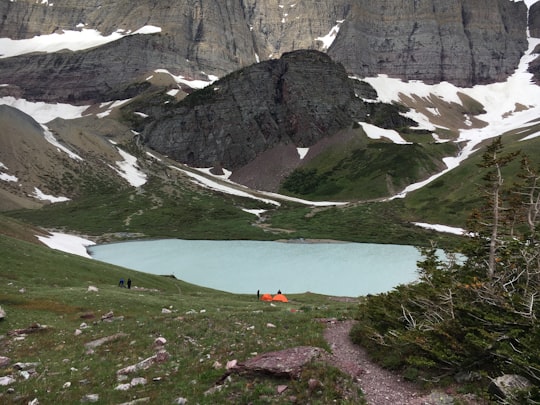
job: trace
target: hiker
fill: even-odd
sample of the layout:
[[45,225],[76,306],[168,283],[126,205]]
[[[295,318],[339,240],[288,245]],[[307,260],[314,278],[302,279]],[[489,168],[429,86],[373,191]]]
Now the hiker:
[[132,282],[130,278],[128,278],[127,285],[129,290],[131,288],[131,284]]
[[281,290],[279,288],[277,294],[282,294]]
[[260,290],[257,290],[257,300],[261,299],[260,298]]
[[124,287],[124,280],[125,279],[121,278],[118,285],[120,287]]

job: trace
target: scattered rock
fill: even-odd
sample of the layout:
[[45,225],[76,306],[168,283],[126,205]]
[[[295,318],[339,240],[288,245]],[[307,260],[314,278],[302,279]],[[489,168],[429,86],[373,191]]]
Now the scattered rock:
[[136,377],[131,380],[130,385],[133,387],[139,385],[146,385],[147,383],[147,382],[146,378],[142,377]]
[[111,311],[107,313],[103,315],[102,315],[101,319],[103,322],[107,322],[120,321],[124,320],[124,316],[116,316],[115,318],[113,311]]
[[173,404],[178,405],[183,405],[187,404],[187,399],[182,397],[178,397],[180,398],[176,398],[174,402],[173,403]]
[[26,363],[18,362],[13,365],[13,367],[14,369],[19,370],[26,370],[37,367],[39,364],[39,362],[28,362]]
[[87,292],[99,292],[99,289],[97,287],[93,286],[88,286]]
[[74,333],[75,336],[78,336],[83,333],[82,332],[80,329],[76,329]]
[[27,403],[29,404],[27,405],[39,405],[40,403],[38,399],[39,398],[35,398]]
[[15,382],[16,380],[11,376],[3,376],[5,377],[0,377],[0,386],[6,386],[11,384]]
[[16,329],[8,332],[8,335],[13,336],[17,336],[40,332],[44,331],[48,329],[48,326],[44,325],[40,325],[39,323],[35,323],[26,328],[20,329]]
[[106,343],[117,340],[124,337],[129,336],[126,334],[121,332],[116,334],[105,337],[86,343],[85,346],[88,349],[94,349]]
[[99,394],[86,394],[81,400],[81,402],[92,402],[90,403],[98,402],[99,400]]
[[213,368],[217,370],[222,368],[223,366],[219,361],[215,361],[212,366]]
[[135,400],[127,402],[122,403],[119,405],[134,405],[142,403],[150,402],[150,398],[149,397],[145,397],[143,398],[135,399]]
[[0,321],[4,320],[5,316],[6,318],[6,313],[4,309],[0,306]]
[[267,323],[266,326],[269,328],[276,328],[276,325],[275,325],[271,323]]
[[161,347],[165,345],[167,341],[164,337],[159,337],[154,340],[154,346],[159,347]]
[[115,390],[122,391],[126,391],[130,389],[131,387],[132,386],[128,383],[123,383],[125,384],[120,384],[114,388]]
[[161,313],[164,314],[169,314],[173,312],[170,309],[166,308],[162,308]]
[[64,383],[63,385],[63,389],[66,389],[71,387],[71,382],[67,381],[69,382]]
[[11,360],[9,357],[0,356],[0,368],[4,368],[8,366],[10,364]]
[[161,363],[167,361],[169,358],[169,354],[165,351],[161,351],[155,355],[143,360],[138,363],[124,368],[117,371],[117,375],[125,374],[129,374],[143,369],[147,369],[156,363]]
[[288,386],[286,385],[278,385],[277,388],[277,393],[280,394],[281,394],[288,389]]
[[238,360],[231,360],[226,363],[226,369],[229,370],[230,370],[236,367],[238,362],[236,361]]
[[510,374],[506,374],[499,377],[492,379],[490,384],[488,388],[488,391],[495,396],[500,399],[506,399],[513,398],[517,392],[530,389],[532,385],[528,379],[524,377],[519,375]]

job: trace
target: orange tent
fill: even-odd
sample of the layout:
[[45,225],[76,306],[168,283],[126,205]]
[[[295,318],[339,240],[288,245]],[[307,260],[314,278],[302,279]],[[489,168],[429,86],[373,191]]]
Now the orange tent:
[[288,302],[288,300],[285,295],[281,294],[276,294],[272,299],[272,301],[287,302]]
[[267,294],[263,294],[260,299],[263,301],[272,301],[272,296],[270,294],[266,293]]

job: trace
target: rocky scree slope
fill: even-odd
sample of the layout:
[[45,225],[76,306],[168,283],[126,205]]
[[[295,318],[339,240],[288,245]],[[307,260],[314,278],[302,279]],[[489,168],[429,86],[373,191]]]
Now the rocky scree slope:
[[168,69],[172,74],[207,80],[209,74],[221,76],[260,61],[280,57],[283,53],[299,49],[324,50],[325,43],[320,39],[338,25],[340,30],[328,51],[334,60],[342,63],[350,74],[361,76],[382,73],[402,78],[437,82],[444,80],[465,86],[502,80],[514,71],[526,47],[527,10],[524,3],[505,0],[418,0],[407,2],[396,0],[328,0],[315,2],[304,0],[280,4],[267,0],[232,2],[213,0],[203,2],[154,0],[109,2],[66,0],[60,4],[25,0],[0,3],[0,37],[17,39],[81,29],[81,25],[107,35],[118,30],[132,32],[146,25],[161,27],[161,33],[150,35],[130,35],[101,47],[76,52],[68,51],[40,55],[30,54],[0,59],[3,82],[10,85],[0,88],[0,94],[36,100],[82,104],[131,97],[145,89],[144,81],[148,73],[158,68]]

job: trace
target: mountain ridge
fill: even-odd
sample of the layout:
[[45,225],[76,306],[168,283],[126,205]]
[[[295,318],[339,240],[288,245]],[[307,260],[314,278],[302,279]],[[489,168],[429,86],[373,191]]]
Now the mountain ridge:
[[[231,85],[232,102],[225,102],[226,109],[207,122],[213,125],[192,131],[185,156],[175,157],[182,162],[213,167],[214,173],[220,174],[234,168],[230,179],[254,188],[284,192],[283,183],[297,168],[315,175],[309,182],[326,186],[312,195],[295,195],[301,198],[321,198],[332,200],[330,190],[357,190],[345,198],[349,200],[393,197],[411,183],[418,184],[439,173],[451,159],[460,160],[455,151],[468,143],[472,149],[479,144],[462,134],[483,126],[493,130],[493,136],[505,132],[488,125],[490,120],[504,120],[512,114],[519,115],[522,110],[536,111],[535,104],[521,99],[497,116],[483,117],[490,101],[473,88],[460,88],[443,81],[415,95],[409,90],[403,90],[402,94],[386,98],[383,80],[399,89],[406,85],[415,85],[415,80],[405,81],[383,76],[361,78],[334,57],[342,52],[352,56],[356,48],[343,45],[351,38],[350,29],[360,17],[379,15],[387,19],[373,19],[372,24],[379,24],[382,31],[391,29],[392,24],[383,25],[400,13],[396,3],[389,0],[385,2],[364,2],[353,7],[344,2],[323,2],[305,17],[304,25],[316,17],[318,30],[312,28],[302,35],[309,38],[311,50],[299,50],[297,54],[317,54],[335,68],[331,76],[338,75],[346,86],[334,91],[317,71],[307,73],[315,64],[307,59],[298,64],[297,77],[290,79],[288,86],[297,90],[291,99],[296,105],[284,103],[283,92],[275,86],[268,94],[274,94],[274,106],[267,104],[262,108],[271,119],[266,121],[275,132],[272,136],[284,137],[281,143],[268,142],[263,135],[256,149],[250,148],[246,137],[255,128],[238,126],[239,122],[254,120],[254,112],[249,110],[255,106],[261,93],[248,100],[245,95],[267,79],[242,82],[241,75],[245,72],[263,70],[283,63],[277,56],[284,52],[285,60],[289,57],[283,46],[276,54],[267,54],[269,59],[228,73],[229,79],[237,77],[238,81]],[[109,167],[116,167],[123,158],[110,142],[120,142],[123,153],[128,151],[136,155],[133,159],[149,174],[157,173],[152,168],[152,158],[145,157],[144,141],[155,148],[145,124],[152,119],[152,111],[163,111],[157,114],[156,127],[161,126],[157,137],[167,138],[176,133],[174,142],[179,142],[181,131],[173,126],[166,128],[167,115],[174,111],[174,105],[188,106],[187,113],[196,116],[190,125],[200,124],[200,118],[211,109],[212,97],[199,97],[203,94],[217,93],[215,84],[198,91],[194,90],[217,79],[213,74],[227,65],[220,62],[219,67],[208,71],[200,71],[205,66],[197,61],[183,59],[183,54],[174,54],[176,41],[166,27],[138,30],[142,25],[158,22],[155,12],[167,10],[163,3],[155,2],[156,7],[146,10],[144,20],[134,18],[129,12],[117,27],[125,23],[122,34],[113,28],[112,19],[103,20],[105,14],[89,5],[84,13],[77,8],[80,2],[73,0],[65,5],[78,12],[58,11],[51,5],[48,10],[38,9],[41,5],[32,4],[32,10],[40,16],[50,16],[57,12],[58,23],[45,29],[56,33],[80,24],[77,30],[90,30],[90,23],[74,23],[87,15],[94,15],[104,33],[120,34],[116,40],[79,50],[60,50],[50,53],[23,54],[0,59],[7,83],[0,88],[0,94],[15,96],[16,100],[23,100],[26,94],[37,106],[40,101],[66,100],[73,104],[81,104],[81,115],[89,115],[81,120],[71,120],[67,126],[60,120],[47,125],[60,141],[77,149],[77,142],[73,142],[73,134],[77,132],[77,125],[82,124],[85,136],[101,138],[109,143],[111,152],[104,155]],[[408,6],[401,12],[409,16],[407,28],[415,28],[414,19],[424,16],[422,22],[408,37],[416,46],[407,48],[400,41],[392,57],[398,59],[404,55],[414,55],[421,41],[415,36],[433,31],[433,21],[440,17],[443,21],[462,24],[469,23],[485,38],[476,44],[480,53],[488,53],[494,44],[487,45],[486,38],[498,38],[496,32],[503,36],[496,46],[503,44],[509,53],[499,54],[495,59],[505,63],[506,68],[485,69],[491,80],[502,80],[517,64],[516,58],[525,51],[527,8],[523,2],[497,1],[497,6],[486,11],[485,2],[479,1],[465,5],[459,1],[448,3],[424,0]],[[264,1],[254,4],[244,3],[245,20],[259,19],[259,28],[253,27],[250,35],[255,36],[265,31],[270,39],[280,31],[285,44],[296,36],[287,36],[292,26],[288,19],[299,17],[299,10],[306,5],[301,3],[294,7],[271,9]],[[376,154],[365,160],[356,160],[369,148],[382,151],[394,149],[393,140],[397,137],[416,144],[417,155],[406,167],[412,171],[376,168]],[[203,7],[188,8],[190,33],[187,38],[198,38],[191,49],[201,51],[210,39],[211,28],[216,22],[217,11],[208,12],[209,2]],[[221,148],[228,138],[212,133],[224,124],[239,127],[237,145],[240,151],[234,159],[224,159],[226,152]],[[56,174],[54,182],[40,180],[39,189],[51,195],[64,194],[74,198],[81,194],[78,188],[58,187],[63,181]],[[371,183],[357,183],[358,164],[370,170],[376,170]],[[530,32],[536,32],[538,4],[530,3]],[[468,73],[460,78],[470,84],[484,79],[470,74],[475,69],[472,64]],[[347,15],[348,19],[330,21],[319,14],[330,8],[332,17]],[[214,137],[215,147],[196,146],[204,137]],[[7,18],[0,27],[0,32],[9,32],[14,26]],[[310,106],[306,103],[312,96],[298,96],[302,93],[319,94],[317,102]],[[225,35],[239,53],[238,40],[230,31]],[[337,188],[328,184],[329,179],[335,179],[336,173],[341,173]],[[3,5],[8,10],[16,10],[28,3],[22,1],[17,5]],[[333,99],[349,100],[339,108],[332,107]],[[330,38],[323,38],[322,28],[326,23],[331,32]],[[7,166],[6,175],[12,175],[5,156],[0,154],[0,162]],[[160,18],[178,18],[178,9],[166,16],[162,13]],[[317,114],[327,116],[325,124],[317,123]],[[356,111],[356,115],[347,113],[347,102]],[[496,25],[483,20],[496,15]],[[310,148],[302,158],[298,148]],[[533,66],[534,52],[528,58],[528,66]],[[245,105],[242,119],[238,99]],[[35,16],[28,16],[27,24],[33,25]],[[386,14],[380,14],[383,6],[392,9]],[[407,69],[397,76],[416,77],[407,73]],[[157,147],[167,156],[172,150]],[[270,28],[283,23],[282,31]],[[3,97],[3,103],[13,103],[9,97]],[[0,42],[14,47],[18,42]],[[448,148],[436,145],[450,141]],[[256,62],[260,55],[250,51]],[[22,37],[25,30],[21,30],[15,36]],[[430,155],[430,161],[425,160],[421,155]],[[319,52],[315,49],[326,50],[327,56]],[[98,123],[95,130],[88,122]],[[129,72],[125,78],[118,71]],[[271,12],[267,20],[260,17]],[[377,133],[369,133],[374,129],[366,124],[373,125]],[[335,118],[339,125],[329,124]],[[125,180],[115,178],[112,184]],[[128,28],[128,24],[136,24],[136,28]],[[514,80],[512,75],[503,84]],[[113,170],[111,179],[119,174]],[[303,130],[294,132],[295,125]],[[453,94],[468,94],[454,98]],[[318,109],[325,110],[325,114],[319,114]],[[392,42],[391,37],[383,35],[388,41]],[[173,25],[180,30],[177,20]],[[200,113],[194,113],[198,104]],[[515,125],[526,126],[525,121]],[[190,146],[194,155],[190,159]],[[411,52],[399,53],[408,48]],[[238,10],[232,6],[227,11]],[[432,60],[423,55],[422,60]],[[27,30],[28,37],[34,31]],[[221,51],[229,51],[226,45]],[[438,81],[444,77],[434,76]],[[393,158],[399,162],[398,154]],[[470,32],[470,40],[475,36]],[[123,53],[116,53],[121,48]]]

